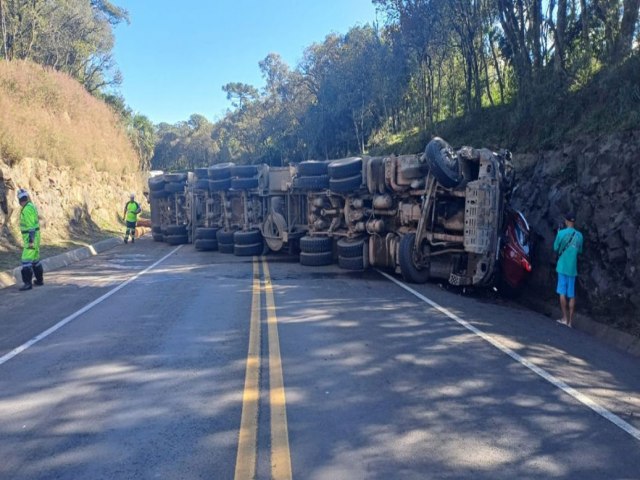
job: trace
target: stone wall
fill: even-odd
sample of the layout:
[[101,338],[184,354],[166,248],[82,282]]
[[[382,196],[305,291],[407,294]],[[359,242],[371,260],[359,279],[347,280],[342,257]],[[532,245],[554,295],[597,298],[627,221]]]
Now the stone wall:
[[27,158],[10,167],[0,160],[0,252],[7,251],[19,244],[21,239],[15,239],[18,233],[19,209],[16,194],[17,188],[24,188],[29,191],[40,215],[43,241],[53,243],[79,237],[90,236],[97,233],[102,229],[118,230],[122,227],[118,221],[130,193],[134,192],[141,205],[146,209],[146,201],[142,195],[144,182],[141,174],[135,173],[121,176],[99,171],[87,166],[81,173],[66,167],[58,167],[42,160]]
[[578,308],[596,319],[640,335],[640,276],[638,276],[640,248],[639,230],[640,222],[640,130],[619,133],[601,138],[585,137],[566,146],[560,151],[543,152],[533,155],[515,155],[515,161],[518,172],[518,187],[513,196],[514,205],[523,211],[535,232],[537,242],[534,251],[534,273],[529,294],[555,301],[555,277],[552,246],[557,228],[562,224],[563,212],[574,210],[577,217],[576,228],[582,232],[585,240],[584,253],[579,261],[578,296]]

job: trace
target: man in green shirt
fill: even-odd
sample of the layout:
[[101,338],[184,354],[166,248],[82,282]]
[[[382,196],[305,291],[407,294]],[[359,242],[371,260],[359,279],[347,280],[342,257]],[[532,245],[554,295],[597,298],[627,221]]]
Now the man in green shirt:
[[126,223],[126,231],[124,239],[124,244],[128,243],[128,238],[131,234],[131,240],[133,244],[135,241],[135,232],[137,220],[137,217],[141,210],[140,206],[135,200],[135,195],[132,193],[130,196],[130,200],[125,206],[123,214],[123,219]]
[[560,297],[560,305],[562,310],[563,318],[558,320],[558,322],[571,327],[573,321],[575,309],[575,282],[578,274],[577,267],[577,259],[583,248],[583,237],[581,233],[574,228],[575,224],[575,214],[571,212],[565,215],[565,228],[560,230],[557,234],[554,243],[554,250],[558,255],[558,259],[556,269],[558,276],[557,292]]
[[[40,261],[40,232],[38,212],[30,199],[27,191],[23,189],[18,189],[17,196],[21,207],[20,220],[20,229],[23,241],[23,250],[21,258],[22,267],[21,270],[23,285],[19,290],[23,291],[32,289],[32,285],[40,286],[44,284],[43,277],[43,267]],[[32,279],[35,274],[35,282],[32,283]]]

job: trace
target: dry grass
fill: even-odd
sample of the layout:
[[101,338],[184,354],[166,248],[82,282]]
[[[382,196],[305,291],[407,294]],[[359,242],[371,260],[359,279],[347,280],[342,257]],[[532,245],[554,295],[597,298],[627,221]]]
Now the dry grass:
[[64,74],[43,68],[30,62],[16,61],[12,62],[0,61],[0,156],[10,165],[25,157],[40,158],[59,166],[67,165],[79,172],[90,164],[100,171],[120,174],[138,165],[135,153],[115,113],[104,103],[88,94],[75,80]]

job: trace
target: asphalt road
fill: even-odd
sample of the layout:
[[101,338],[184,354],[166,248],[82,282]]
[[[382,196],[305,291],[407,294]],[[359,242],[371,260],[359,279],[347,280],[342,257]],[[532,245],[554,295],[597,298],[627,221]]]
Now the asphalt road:
[[447,291],[434,284],[408,286],[381,272],[349,273],[336,267],[304,267],[286,256],[267,256],[263,261],[212,252],[197,252],[189,245],[176,248],[142,239],[45,276],[46,286],[22,293],[16,287],[0,290],[0,479],[312,479],[640,479],[640,376],[637,358],[622,354],[588,336],[506,302],[469,297]]

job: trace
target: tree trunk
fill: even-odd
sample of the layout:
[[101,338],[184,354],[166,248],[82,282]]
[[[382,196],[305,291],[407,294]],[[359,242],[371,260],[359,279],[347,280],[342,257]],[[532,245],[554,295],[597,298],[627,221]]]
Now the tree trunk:
[[567,19],[567,0],[558,0],[557,15],[557,19],[554,30],[555,34],[555,48],[556,50],[554,60],[554,69],[557,74],[563,74],[565,69],[565,56],[566,48],[565,43]]
[[640,0],[624,0],[624,11],[616,41],[613,59],[616,63],[622,62],[631,52],[633,41],[633,35],[635,30],[635,26],[638,19],[638,14],[640,6]]

